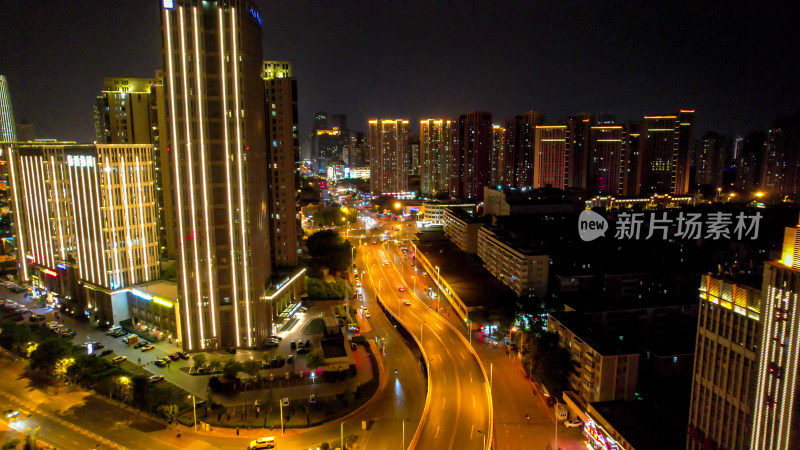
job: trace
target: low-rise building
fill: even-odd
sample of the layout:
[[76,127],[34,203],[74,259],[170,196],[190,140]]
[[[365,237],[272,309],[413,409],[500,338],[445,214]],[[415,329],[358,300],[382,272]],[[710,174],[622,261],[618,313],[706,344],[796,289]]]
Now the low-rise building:
[[576,313],[550,313],[548,319],[547,330],[558,334],[560,345],[571,353],[575,370],[570,376],[570,387],[575,395],[574,400],[581,412],[586,410],[589,404],[595,402],[619,400],[634,400],[636,392],[640,351],[622,337],[615,339],[606,336],[601,336],[590,328],[586,328]]
[[137,330],[141,330],[158,339],[165,339],[171,342],[179,342],[181,334],[181,318],[177,283],[161,280],[137,285],[127,290],[127,301],[132,327]]
[[583,209],[576,195],[564,190],[548,187],[536,189],[524,188],[506,188],[485,186],[484,191],[484,213],[495,216],[503,216],[523,214],[563,214],[576,212]]
[[550,261],[549,256],[531,247],[522,239],[518,239],[511,234],[500,229],[483,226],[478,230],[477,253],[487,270],[503,283],[510,287],[518,296],[536,296],[543,299],[547,293]]
[[425,226],[443,226],[445,211],[448,208],[456,208],[467,209],[471,211],[477,206],[473,203],[455,203],[443,201],[425,201],[422,205],[422,220],[425,224]]
[[587,447],[596,450],[622,449],[627,450],[669,450],[683,448],[685,439],[682,424],[670,413],[647,401],[610,401],[590,404],[587,409],[584,424],[584,434],[587,440]]
[[446,207],[443,220],[444,224],[444,234],[460,249],[468,253],[476,253],[477,249],[477,244],[478,232],[485,222],[484,220],[459,208]]

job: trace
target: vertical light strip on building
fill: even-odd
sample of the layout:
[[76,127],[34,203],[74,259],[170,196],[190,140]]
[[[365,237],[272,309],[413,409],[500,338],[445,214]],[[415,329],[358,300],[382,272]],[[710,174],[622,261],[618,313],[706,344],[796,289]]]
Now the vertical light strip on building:
[[179,244],[181,252],[181,269],[184,306],[186,311],[187,339],[187,344],[190,351],[193,349],[192,329],[188,296],[188,286],[185,262],[185,237],[183,223],[181,191],[182,187],[179,166],[177,120],[175,102],[175,95],[174,91],[175,77],[173,65],[173,52],[172,50],[170,17],[167,9],[164,9],[164,14],[166,27],[168,60],[168,73],[170,92],[170,105],[173,143],[173,156],[176,180],[175,184],[176,202],[178,213],[178,219],[180,240]]
[[133,242],[131,234],[131,224],[129,211],[130,205],[128,198],[127,168],[125,161],[124,150],[119,152],[120,164],[119,172],[121,177],[121,183],[122,199],[124,215],[126,244],[129,263],[129,271],[131,278],[128,284],[132,285],[137,283],[134,267],[135,267],[135,261],[132,248]]
[[56,212],[58,228],[60,253],[60,260],[65,260],[66,259],[61,216],[59,190],[60,185],[55,168],[55,159],[53,155],[51,155],[50,160],[52,175],[52,180],[54,196],[54,200],[56,208]]
[[95,257],[92,242],[96,242],[96,234],[95,227],[91,224],[88,216],[89,202],[87,199],[87,192],[90,186],[89,182],[85,179],[89,177],[89,168],[82,164],[78,170],[80,177],[80,182],[83,202],[83,206],[80,210],[82,215],[75,217],[82,220],[86,232],[87,240],[83,245],[85,250],[84,253],[88,254],[89,262],[89,267],[91,270],[91,278],[88,278],[88,270],[87,273],[87,279],[90,279],[93,283],[97,283],[98,272],[97,265],[98,261],[95,261]]
[[32,222],[29,221],[29,230],[34,243],[34,249],[33,254],[35,262],[41,264],[42,253],[41,249],[42,245],[40,234],[36,232],[37,228],[40,226],[36,207],[35,209],[34,197],[31,190],[30,183],[32,183],[32,178],[28,162],[30,158],[25,156],[24,158],[20,158],[22,163],[22,167],[24,175],[22,179],[25,187],[26,195],[26,203],[28,203],[28,212],[27,217],[31,218]]
[[42,213],[41,214],[43,226],[41,231],[44,241],[45,259],[50,267],[55,267],[53,250],[52,245],[52,237],[54,233],[51,230],[49,209],[47,200],[45,175],[41,156],[36,156],[32,161],[35,178],[34,182],[36,187],[36,193],[38,197],[38,202],[41,206]]
[[81,165],[76,164],[76,182],[80,179],[79,193],[83,203],[79,205],[79,215],[76,215],[76,221],[80,221],[85,234],[84,240],[80,244],[83,249],[83,253],[86,259],[84,260],[86,269],[85,276],[87,280],[94,282],[94,271],[95,267],[90,245],[92,230],[89,225],[86,215],[88,208],[86,197],[86,187],[84,181],[84,171]]
[[215,278],[212,269],[212,256],[210,244],[211,236],[209,226],[210,221],[208,212],[209,206],[207,191],[206,160],[205,157],[206,150],[204,138],[204,126],[205,122],[203,112],[203,96],[200,75],[201,74],[198,29],[198,22],[199,10],[195,7],[193,10],[193,18],[195,59],[196,67],[195,75],[197,86],[198,122],[198,128],[200,139],[200,144],[199,151],[201,158],[202,183],[205,230],[204,239],[205,237],[207,255],[206,259],[208,274],[209,301],[211,309],[212,336],[216,338],[217,334],[215,312],[215,299],[214,295],[215,291],[213,283]]
[[105,287],[110,287],[110,282],[108,278],[108,257],[105,250],[106,232],[107,227],[102,220],[102,191],[99,185],[99,179],[102,174],[102,169],[100,163],[100,153],[98,150],[95,162],[94,179],[94,185],[93,194],[95,198],[93,202],[93,207],[97,212],[97,216],[101,222],[97,224],[99,235],[100,259],[102,262],[102,270],[100,280],[100,284]]
[[104,279],[102,267],[103,255],[100,249],[100,244],[103,238],[102,231],[102,227],[98,222],[99,212],[96,211],[95,206],[97,193],[93,188],[94,183],[93,182],[96,178],[96,173],[97,169],[94,157],[86,157],[92,159],[92,165],[85,166],[87,182],[86,191],[89,196],[88,204],[90,205],[92,221],[91,226],[92,232],[94,239],[93,244],[91,249],[94,253],[94,265],[95,283],[101,285],[104,283]]
[[234,226],[231,183],[230,174],[230,147],[228,129],[228,114],[226,74],[224,38],[224,17],[222,7],[218,11],[219,18],[220,38],[220,67],[222,90],[223,125],[225,145],[226,183],[228,210],[230,249],[230,262],[232,275],[233,291],[236,345],[240,347],[240,331],[238,301],[238,284],[236,267]]
[[[14,160],[14,148],[10,144],[7,149],[8,155],[9,165],[11,169],[11,184],[13,191],[13,197],[15,218],[18,232],[17,239],[19,246],[21,257],[21,263],[25,280],[29,279],[28,268],[24,241],[25,239],[25,233],[22,228],[20,213],[21,213],[18,199],[19,197],[19,189]],[[24,221],[27,225],[27,220]]]
[[234,81],[235,93],[237,140],[237,157],[238,179],[240,210],[240,221],[244,279],[244,288],[246,305],[247,337],[248,346],[252,346],[251,332],[250,297],[248,274],[248,261],[245,228],[245,208],[243,186],[243,171],[242,167],[243,151],[241,141],[241,136],[240,123],[241,115],[239,97],[237,40],[238,30],[236,23],[236,13],[235,8],[231,8],[232,30],[232,44],[234,56],[233,64],[234,68]]
[[109,212],[110,227],[112,231],[113,245],[114,277],[113,275],[114,282],[109,286],[113,289],[119,288],[122,286],[120,266],[119,255],[119,238],[117,232],[118,226],[116,218],[116,203],[114,200],[112,186],[114,184],[112,175],[113,169],[108,156],[106,154],[105,159],[105,168],[107,193],[106,200],[106,207]]
[[145,231],[145,223],[144,208],[143,206],[145,201],[141,175],[141,167],[138,155],[135,157],[136,165],[136,172],[139,200],[139,211],[140,233],[139,240],[140,250],[142,253],[144,265],[143,273],[145,278],[141,281],[150,281],[149,270],[149,264],[147,254],[149,240],[146,238]]
[[81,232],[82,229],[78,213],[78,203],[75,191],[76,186],[73,180],[73,167],[68,165],[67,169],[69,181],[71,202],[72,206],[73,216],[75,218],[74,225],[75,242],[78,255],[77,262],[78,260],[78,270],[79,278],[83,278],[85,277],[84,273],[85,269],[84,265],[85,259],[82,255],[82,248],[81,243],[83,239]]
[[793,419],[795,401],[797,368],[800,349],[800,342],[798,342],[798,337],[800,333],[798,329],[798,319],[800,319],[800,313],[797,311],[799,299],[797,293],[792,293],[791,307],[786,309],[792,314],[788,332],[789,334],[789,341],[787,344],[790,353],[785,360],[786,364],[785,373],[790,374],[790,378],[785,385],[784,395],[788,397],[784,400],[783,411],[787,415],[782,422],[788,426],[781,428],[781,433],[787,433],[785,448],[789,447],[790,430]]
[[[767,374],[767,364],[771,356],[769,353],[771,349],[770,344],[771,340],[765,340],[766,344],[762,350],[763,353],[759,359],[757,396],[756,397],[754,411],[753,429],[751,437],[751,449],[761,448],[759,444],[764,442],[763,431],[764,420],[765,382]],[[775,294],[775,288],[770,285],[767,289],[765,307],[765,327],[763,331],[763,336],[772,336],[772,326],[774,321],[770,319],[769,311],[773,310],[773,302]]]
[[[189,98],[188,83],[189,85],[186,63],[186,52],[184,18],[184,10],[182,6],[179,9],[179,20],[181,40],[181,56],[183,89],[184,93],[183,100],[185,113],[186,135],[186,149],[188,180],[190,204],[192,235],[191,233],[193,247],[196,285],[197,290],[198,324],[201,348],[205,347],[204,327],[202,303],[202,291],[200,279],[199,257],[197,241],[196,206],[194,194],[195,187],[194,180],[194,167],[191,148],[190,103]],[[201,74],[195,74],[196,77]]]

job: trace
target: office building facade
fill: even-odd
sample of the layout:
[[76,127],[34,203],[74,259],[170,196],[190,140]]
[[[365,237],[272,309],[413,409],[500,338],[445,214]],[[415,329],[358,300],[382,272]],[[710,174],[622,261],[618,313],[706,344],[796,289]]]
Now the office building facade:
[[549,185],[558,189],[566,189],[568,182],[567,165],[568,161],[567,146],[567,125],[541,125],[535,127],[533,175],[533,187],[537,188]]
[[491,159],[493,140],[493,130],[490,112],[472,111],[460,117],[456,124],[450,180],[451,178],[450,192],[452,197],[460,198],[466,201],[472,201],[481,202],[483,195],[483,188],[490,184],[492,167]]
[[506,129],[497,123],[492,126],[492,134],[491,177],[490,184],[494,186],[505,186],[507,182],[505,173],[506,161],[506,140],[507,136]]
[[589,193],[623,195],[624,184],[623,179],[624,173],[623,148],[623,126],[604,125],[591,127],[589,145],[588,178],[587,189]]
[[686,194],[689,189],[689,184],[691,149],[693,141],[693,110],[681,110],[675,115],[645,116],[642,123],[640,143],[640,155],[642,167],[642,193],[677,194]]
[[753,406],[755,398],[755,382],[760,334],[761,300],[761,290],[711,275],[702,275],[700,286],[700,301],[687,444],[688,449],[722,448],[734,450],[744,450],[749,448]]
[[0,75],[0,142],[12,142],[17,140],[16,133],[16,128],[11,100],[10,91],[7,78],[4,75]]
[[184,348],[191,351],[229,347],[256,347],[272,332],[273,306],[264,296],[272,271],[269,227],[270,217],[269,181],[264,172],[269,160],[266,145],[264,82],[262,75],[262,20],[257,5],[246,0],[213,3],[176,0],[162,3],[161,22],[167,126],[163,145],[169,149],[172,175],[169,191],[174,198],[179,290]]

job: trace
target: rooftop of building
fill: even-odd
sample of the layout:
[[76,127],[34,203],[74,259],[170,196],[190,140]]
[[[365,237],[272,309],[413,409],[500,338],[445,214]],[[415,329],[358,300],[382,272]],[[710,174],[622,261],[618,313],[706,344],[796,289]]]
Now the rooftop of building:
[[568,191],[548,186],[541,188],[537,188],[523,187],[519,188],[495,186],[487,186],[487,189],[492,191],[501,192],[505,195],[506,202],[511,205],[538,204],[572,204],[575,200],[575,194]]
[[467,211],[466,209],[457,207],[446,208],[446,211],[449,212],[458,219],[459,219],[467,223],[485,223],[486,219],[482,216],[478,216],[471,211]]
[[762,273],[746,272],[729,272],[731,271],[720,274],[709,274],[714,278],[721,280],[729,284],[734,284],[740,286],[752,288],[760,291],[762,287],[763,277]]
[[550,316],[566,328],[582,341],[603,356],[627,355],[640,353],[640,349],[629,340],[625,340],[625,335],[612,335],[605,330],[589,324],[585,317],[579,313],[575,312],[551,312]]
[[178,297],[178,287],[177,283],[163,280],[152,281],[152,282],[135,285],[131,287],[152,296],[170,300],[177,301]]
[[493,235],[500,241],[515,250],[525,255],[542,255],[546,253],[529,240],[526,235],[517,233],[512,230],[505,230],[501,228],[493,227],[483,227],[489,234]]
[[[481,307],[505,299],[516,299],[515,293],[499,281],[486,270],[477,256],[461,251],[446,239],[441,231],[429,231],[422,233],[418,233],[415,241],[418,251],[422,252],[431,264],[440,268],[440,274],[455,291],[467,307]],[[437,276],[432,272],[429,276]]]
[[615,401],[591,403],[591,407],[596,411],[634,448],[656,450],[671,450],[686,447],[686,440],[685,423],[681,423],[673,416],[651,402],[638,400],[636,401]]

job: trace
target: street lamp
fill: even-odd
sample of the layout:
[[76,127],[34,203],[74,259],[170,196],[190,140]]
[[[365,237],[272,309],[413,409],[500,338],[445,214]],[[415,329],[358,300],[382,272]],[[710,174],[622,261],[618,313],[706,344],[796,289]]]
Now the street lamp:
[[194,427],[194,431],[197,432],[197,428],[196,411],[196,399],[194,395],[192,394],[191,394],[186,398],[190,397],[192,398],[193,406]]
[[343,421],[340,425],[340,429],[341,445],[341,449],[344,450],[345,450],[344,444],[343,433],[343,425],[347,422]]

